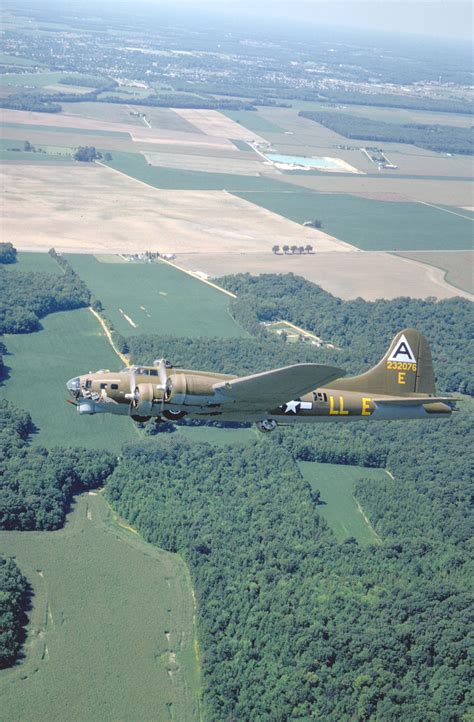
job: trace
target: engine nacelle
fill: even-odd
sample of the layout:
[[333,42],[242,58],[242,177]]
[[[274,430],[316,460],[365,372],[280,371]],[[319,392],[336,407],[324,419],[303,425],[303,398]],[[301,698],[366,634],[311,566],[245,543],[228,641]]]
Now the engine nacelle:
[[140,383],[136,387],[132,404],[133,408],[133,413],[138,416],[148,416],[152,414],[153,403],[161,403],[163,398],[164,393],[162,389],[158,389],[150,383]]
[[171,375],[171,392],[168,401],[173,404],[194,406],[207,405],[214,395],[214,390],[213,386],[216,382],[216,378],[190,374],[179,373]]

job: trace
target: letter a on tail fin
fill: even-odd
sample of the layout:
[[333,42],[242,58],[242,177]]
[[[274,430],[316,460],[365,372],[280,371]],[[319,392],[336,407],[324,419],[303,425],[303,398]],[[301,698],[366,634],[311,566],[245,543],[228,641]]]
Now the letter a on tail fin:
[[341,379],[337,384],[337,389],[399,396],[414,394],[424,394],[428,396],[436,394],[434,375],[430,348],[426,338],[422,333],[414,329],[405,329],[396,335],[383,359],[374,367],[368,371],[358,376]]

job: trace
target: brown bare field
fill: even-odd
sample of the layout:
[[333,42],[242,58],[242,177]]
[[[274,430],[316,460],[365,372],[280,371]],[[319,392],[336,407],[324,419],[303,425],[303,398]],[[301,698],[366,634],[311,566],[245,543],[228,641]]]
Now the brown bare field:
[[3,189],[4,205],[2,229],[3,240],[12,242],[19,250],[46,250],[53,246],[62,251],[96,253],[133,252],[146,249],[166,253],[225,252],[248,253],[269,251],[274,243],[294,245],[310,244],[326,251],[358,251],[353,246],[314,229],[307,228],[223,191],[181,191],[158,190],[109,168],[96,165],[48,168],[24,164],[4,163],[3,168]]
[[445,280],[456,287],[474,294],[474,251],[420,251],[418,252],[409,252],[396,254],[406,258],[422,262],[438,268],[445,272]]
[[260,141],[265,140],[253,131],[249,130],[240,124],[227,117],[218,111],[212,110],[190,109],[172,109],[180,116],[207,135],[217,137],[239,140],[250,141],[255,140]]
[[234,158],[218,157],[207,155],[203,156],[172,153],[148,152],[143,153],[148,163],[152,165],[183,170],[197,171],[249,176],[256,176],[262,173],[277,175],[271,167],[264,165],[259,156],[255,155],[253,160],[241,160],[238,155]]
[[449,181],[437,180],[404,179],[382,175],[378,177],[370,177],[359,175],[351,177],[334,175],[330,177],[326,175],[304,175],[284,175],[281,179],[288,183],[315,191],[338,193],[347,193],[377,200],[410,201],[418,201],[459,207],[468,206],[472,203],[473,191],[473,186],[471,182],[453,180]]
[[179,146],[188,144],[208,148],[218,148],[235,150],[233,144],[224,137],[216,138],[208,136],[198,132],[193,134],[188,132],[156,129],[143,126],[142,120],[140,126],[127,123],[121,123],[89,118],[76,114],[48,114],[35,112],[11,110],[2,110],[2,122],[23,124],[46,125],[61,129],[74,127],[80,130],[97,130],[129,133],[134,141],[143,143],[160,144],[171,144]]
[[133,108],[126,105],[95,102],[68,103],[62,102],[61,104],[63,108],[64,114],[77,116],[94,120],[95,121],[102,121],[112,123],[118,123],[142,126],[144,125],[143,120],[139,117],[130,115],[132,109],[137,110],[137,108]]
[[337,253],[319,252],[308,255],[276,255],[272,253],[202,253],[178,255],[176,263],[190,271],[206,273],[213,278],[231,273],[248,272],[257,275],[263,273],[294,273],[310,280],[336,296],[345,299],[361,297],[366,300],[389,299],[401,296],[409,296],[415,298],[424,298],[432,296],[440,299],[461,296],[472,299],[472,295],[453,287],[443,279],[444,272],[439,269],[397,256],[381,252]]

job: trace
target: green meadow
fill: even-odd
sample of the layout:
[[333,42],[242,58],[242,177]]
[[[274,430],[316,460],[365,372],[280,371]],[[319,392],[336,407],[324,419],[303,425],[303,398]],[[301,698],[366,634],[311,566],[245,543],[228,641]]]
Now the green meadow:
[[284,133],[284,130],[279,126],[264,117],[257,111],[223,111],[223,114],[248,129],[258,134],[262,133]]
[[165,189],[188,190],[225,190],[238,193],[248,191],[270,192],[288,189],[294,192],[294,186],[267,178],[255,176],[243,176],[227,174],[173,169],[149,165],[142,154],[114,151],[112,161],[103,161],[106,165],[156,188]]
[[139,439],[139,432],[131,420],[109,415],[79,416],[74,407],[65,401],[70,398],[65,386],[66,382],[74,376],[103,368],[117,369],[123,365],[110,346],[97,320],[88,309],[53,313],[42,320],[43,330],[27,334],[5,335],[4,340],[9,353],[3,359],[9,370],[9,376],[0,387],[0,396],[29,411],[37,430],[32,439],[32,443],[49,447],[62,445],[109,449],[119,451],[122,442]]
[[468,213],[447,207],[435,207],[420,203],[376,201],[345,194],[331,194],[296,191],[291,192],[239,192],[234,195],[300,223],[317,219],[323,223],[322,230],[361,249],[369,251],[422,250],[469,250],[473,243],[473,223]]
[[1,554],[13,556],[34,589],[33,608],[29,615],[24,659],[14,667],[0,672],[1,719],[7,722],[116,722],[120,720],[134,722],[199,722],[199,666],[195,652],[192,589],[186,565],[178,555],[161,551],[115,521],[106,502],[99,493],[90,493],[76,498],[64,529],[51,532],[0,532]]
[[8,265],[8,270],[17,270],[23,272],[28,272],[32,271],[58,274],[62,273],[62,269],[58,264],[48,253],[34,252],[21,252],[17,254],[17,259],[16,263]]
[[[69,133],[85,135],[111,137],[128,140],[130,139],[130,135],[126,132],[106,130],[96,129],[86,129],[70,127],[42,125],[22,123],[0,122],[0,129],[7,129],[11,128],[24,130],[25,134],[25,139],[27,139],[27,135],[29,131],[37,131],[49,133]],[[8,141],[9,143],[16,141]]]
[[[44,145],[38,146],[36,152],[24,150],[24,141],[14,139],[0,138],[0,160],[5,161],[26,161],[30,163],[56,163],[73,162],[72,155],[74,151],[73,147],[68,147]],[[27,132],[25,132],[25,141],[27,138]]]
[[232,337],[246,335],[244,331],[232,318],[229,311],[230,297],[164,262],[152,263],[101,263],[93,255],[69,254],[67,259],[92,292],[103,304],[105,316],[111,321],[115,329],[123,335],[128,336],[142,333],[191,337],[208,336]]
[[362,467],[299,461],[298,466],[303,476],[311,485],[313,489],[318,489],[321,493],[321,505],[317,507],[318,511],[327,522],[333,531],[338,541],[341,542],[350,537],[354,537],[360,545],[365,546],[376,543],[380,543],[380,539],[364,515],[363,511],[354,496],[354,490],[357,481],[362,478],[367,478],[383,483],[387,479],[386,472],[382,470]]

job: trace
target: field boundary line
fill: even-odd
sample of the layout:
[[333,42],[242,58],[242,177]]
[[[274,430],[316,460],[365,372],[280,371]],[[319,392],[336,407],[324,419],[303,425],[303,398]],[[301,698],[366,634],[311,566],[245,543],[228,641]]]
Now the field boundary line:
[[119,351],[114,342],[110,331],[105,321],[92,307],[88,307],[89,311],[95,316],[102,328],[106,337],[110,344],[113,350],[126,366],[130,366],[130,362],[128,358],[123,354]]
[[115,173],[120,175],[127,179],[135,182],[144,186],[149,189],[159,192],[161,189],[147,183],[133,176],[127,174],[102,162],[95,159],[94,163]]
[[434,208],[454,215],[470,221],[473,222],[474,218],[470,217],[464,215],[437,205],[422,201],[418,200],[416,202],[420,204]]
[[356,503],[358,510],[361,514],[368,527],[373,534],[378,543],[382,545],[382,540],[378,533],[376,532],[366,514],[363,508],[357,499],[353,494],[352,497]]
[[190,271],[166,259],[160,257],[160,261],[167,264],[201,282],[206,284],[231,297],[232,298],[237,298],[237,295],[231,292],[208,280],[203,278],[198,274],[196,272]]

